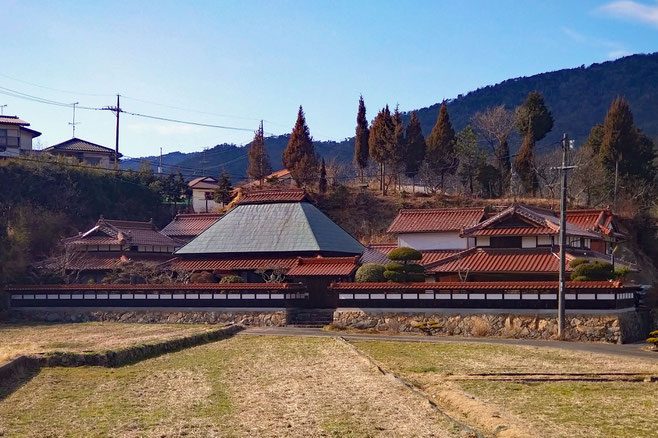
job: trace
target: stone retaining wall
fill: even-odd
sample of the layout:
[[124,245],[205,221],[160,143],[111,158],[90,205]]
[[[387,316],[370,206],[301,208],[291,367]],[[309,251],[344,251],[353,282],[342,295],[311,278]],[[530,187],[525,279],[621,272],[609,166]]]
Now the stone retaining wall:
[[[534,339],[554,339],[557,335],[557,317],[547,314],[473,313],[472,314],[419,312],[411,311],[407,312],[349,309],[339,309],[334,312],[334,327],[340,329],[367,329],[385,332],[403,333],[407,332],[424,333],[430,335],[450,335],[482,337],[487,336]],[[566,340],[617,343],[630,342],[644,339],[649,313],[632,311],[615,314],[591,314],[567,315],[566,326]]]
[[104,310],[82,309],[12,309],[10,314],[11,319],[22,320],[54,322],[77,322],[100,321],[136,323],[181,323],[238,324],[246,326],[286,326],[287,311],[283,309],[269,310],[192,310],[188,309],[182,310],[177,309],[165,310]]

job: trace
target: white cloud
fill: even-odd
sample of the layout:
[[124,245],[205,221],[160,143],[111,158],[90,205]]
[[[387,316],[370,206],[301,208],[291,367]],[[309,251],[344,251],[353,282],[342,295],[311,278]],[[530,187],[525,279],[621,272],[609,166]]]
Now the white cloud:
[[625,56],[630,55],[632,52],[627,49],[624,45],[618,42],[605,39],[602,39],[585,35],[567,27],[563,27],[561,30],[565,35],[575,42],[581,44],[600,49],[605,49],[607,58],[613,60]]
[[614,1],[604,5],[597,9],[597,11],[616,18],[622,18],[643,23],[658,28],[658,1],[651,4],[640,3],[635,1],[625,0],[620,1]]

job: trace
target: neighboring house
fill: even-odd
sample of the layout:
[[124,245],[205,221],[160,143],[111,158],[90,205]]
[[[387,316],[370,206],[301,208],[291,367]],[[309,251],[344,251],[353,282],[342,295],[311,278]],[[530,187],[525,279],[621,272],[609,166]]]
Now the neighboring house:
[[[497,213],[486,215],[484,210],[471,208],[455,209],[401,210],[389,228],[389,232],[397,235],[398,245],[372,245],[367,248],[361,262],[385,263],[387,254],[395,247],[407,246],[417,249],[423,254],[422,264],[430,281],[526,281],[557,280],[559,269],[559,215],[551,210],[515,204]],[[593,210],[573,210],[568,212],[566,227],[567,242],[566,259],[568,273],[570,261],[576,258],[613,262],[610,252],[616,243],[623,239],[614,221],[614,217],[609,209]],[[631,267],[628,263],[621,264]]]
[[[272,173],[268,175],[264,178],[264,188],[272,189],[276,188],[280,189],[293,188],[297,187],[291,173],[288,169],[283,169]],[[240,186],[244,189],[260,189],[260,181],[252,181]]]
[[27,127],[31,125],[15,116],[8,116],[2,115],[0,118],[0,158],[5,157],[16,157],[28,153],[32,151],[32,140],[42,134]]
[[96,282],[100,282],[107,272],[120,266],[120,264],[130,260],[135,261],[154,263],[162,263],[170,259],[175,249],[181,244],[161,233],[152,222],[143,222],[105,219],[101,216],[96,225],[87,231],[63,240],[67,251],[66,269],[70,271],[81,271],[79,282],[86,282],[91,279]]
[[[81,162],[107,169],[114,167],[115,150],[85,140],[79,139],[74,137],[63,142],[47,148],[42,151],[52,155],[73,158]],[[122,154],[118,154],[118,158],[121,158]]]
[[216,213],[201,213],[199,214],[177,214],[172,221],[161,230],[161,233],[183,243],[187,243],[204,231],[217,221],[224,214]]
[[398,247],[410,247],[420,250],[457,249],[465,249],[474,245],[474,239],[465,239],[460,236],[460,232],[465,228],[471,227],[481,222],[485,216],[485,208],[465,208],[461,209],[406,209],[400,210],[397,216],[387,230],[388,233],[397,235]]
[[188,185],[192,191],[192,208],[195,213],[207,213],[216,211],[223,207],[223,203],[217,203],[214,199],[214,193],[218,186],[218,180],[212,177],[207,176],[205,177],[199,177],[190,181]]

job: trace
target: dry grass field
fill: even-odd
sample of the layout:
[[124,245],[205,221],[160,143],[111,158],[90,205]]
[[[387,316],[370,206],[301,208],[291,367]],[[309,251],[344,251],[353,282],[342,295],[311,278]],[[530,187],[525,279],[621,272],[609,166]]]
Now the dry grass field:
[[479,429],[491,433],[503,423],[511,436],[574,437],[656,437],[655,419],[658,414],[658,383],[642,381],[646,375],[658,375],[658,363],[618,357],[546,348],[464,343],[427,344],[415,343],[354,341],[354,345],[369,355],[385,368],[413,383],[456,417]]
[[215,329],[218,326],[208,325],[141,324],[133,324],[102,322],[89,322],[91,323],[52,324],[44,323],[0,324],[0,364],[19,355],[41,353],[56,351],[76,352],[91,351],[102,351],[175,338]]
[[347,346],[331,338],[272,337],[239,336],[143,361],[134,365],[111,369],[96,367],[66,368],[46,368],[16,391],[0,401],[0,436],[119,436],[123,437],[218,436],[312,437],[319,436],[445,437],[464,436],[454,425],[441,417],[425,402],[378,372]]

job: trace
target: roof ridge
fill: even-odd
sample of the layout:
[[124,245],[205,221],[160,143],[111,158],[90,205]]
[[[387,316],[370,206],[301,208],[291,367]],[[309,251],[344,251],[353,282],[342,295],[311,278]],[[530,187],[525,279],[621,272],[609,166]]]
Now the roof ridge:
[[486,207],[466,207],[462,208],[404,208],[399,210],[399,214],[411,213],[430,212],[438,212],[436,211],[444,212],[448,212],[471,211],[484,211]]

